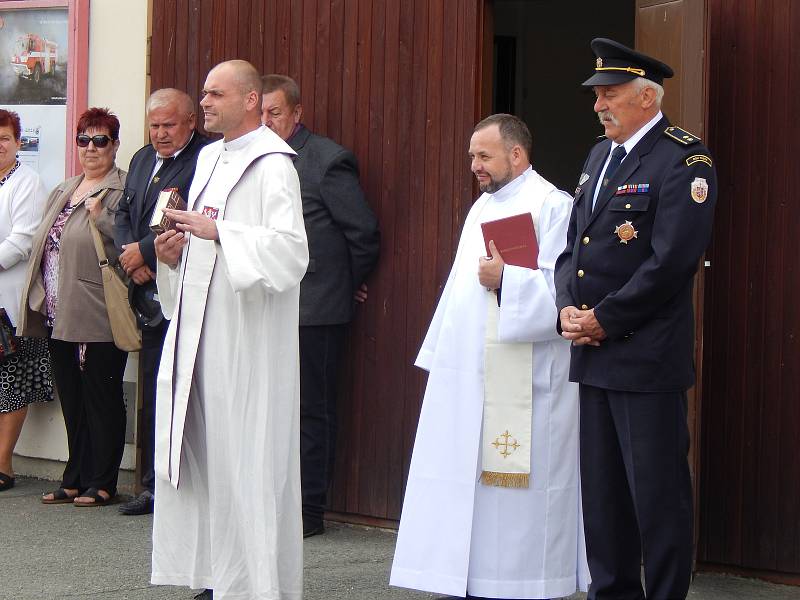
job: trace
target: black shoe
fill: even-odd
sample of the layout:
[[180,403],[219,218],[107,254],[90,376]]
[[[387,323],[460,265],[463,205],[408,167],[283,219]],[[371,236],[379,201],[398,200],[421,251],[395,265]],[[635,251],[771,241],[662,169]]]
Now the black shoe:
[[154,496],[150,491],[146,490],[128,502],[122,504],[119,508],[119,513],[126,515],[141,515],[150,514],[153,512],[154,504]]
[[11,476],[4,473],[0,472],[0,491],[4,491],[13,488],[15,484],[15,478]]
[[320,523],[308,524],[304,523],[303,528],[303,539],[310,537],[323,534],[325,531],[323,523],[319,522]]
[[209,589],[205,589],[204,591],[194,596],[194,600],[213,600],[213,590]]

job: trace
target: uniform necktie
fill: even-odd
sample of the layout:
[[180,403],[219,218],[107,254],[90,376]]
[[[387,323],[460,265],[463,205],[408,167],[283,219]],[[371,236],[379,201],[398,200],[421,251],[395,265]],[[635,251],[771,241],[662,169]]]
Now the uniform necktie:
[[603,186],[607,185],[609,180],[610,180],[626,155],[626,151],[624,146],[620,145],[611,153],[611,157],[607,166],[603,182]]
[[603,180],[598,191],[594,196],[592,204],[592,210],[593,210],[600,193],[604,190],[610,180],[627,154],[624,146],[619,145],[611,152],[611,156],[605,171]]

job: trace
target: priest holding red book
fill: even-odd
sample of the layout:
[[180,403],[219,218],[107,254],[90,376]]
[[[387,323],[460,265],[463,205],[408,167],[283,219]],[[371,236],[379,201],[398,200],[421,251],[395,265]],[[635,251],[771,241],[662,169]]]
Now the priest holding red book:
[[482,192],[466,218],[455,261],[415,365],[429,372],[408,480],[390,583],[398,586],[452,595],[456,598],[539,599],[569,596],[587,585],[578,467],[578,389],[568,381],[569,345],[551,326],[557,316],[554,281],[555,262],[563,249],[573,200],[530,168],[531,135],[526,125],[514,116],[497,113],[477,124],[470,143],[471,168]]

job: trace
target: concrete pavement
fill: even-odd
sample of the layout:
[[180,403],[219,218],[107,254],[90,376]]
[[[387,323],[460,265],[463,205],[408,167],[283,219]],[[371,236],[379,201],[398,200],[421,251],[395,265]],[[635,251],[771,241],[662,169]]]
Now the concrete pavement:
[[[126,517],[119,514],[116,506],[78,509],[70,505],[45,506],[39,502],[39,495],[56,487],[53,482],[20,477],[15,488],[0,494],[0,600],[96,600],[189,600],[194,594],[186,588],[149,586],[151,517]],[[305,600],[430,600],[440,596],[388,587],[387,583],[396,535],[389,531],[331,524],[325,534],[305,541]],[[688,600],[799,600],[800,589],[721,575],[700,574],[693,586]],[[576,594],[571,600],[585,598],[583,594]]]

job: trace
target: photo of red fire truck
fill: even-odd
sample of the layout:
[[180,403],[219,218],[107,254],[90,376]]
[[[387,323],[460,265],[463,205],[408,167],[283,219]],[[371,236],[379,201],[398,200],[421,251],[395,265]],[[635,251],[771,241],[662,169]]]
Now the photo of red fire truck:
[[11,59],[11,66],[17,75],[31,80],[38,85],[43,75],[55,75],[56,65],[58,61],[58,47],[56,43],[35,34],[29,33],[18,36]]

